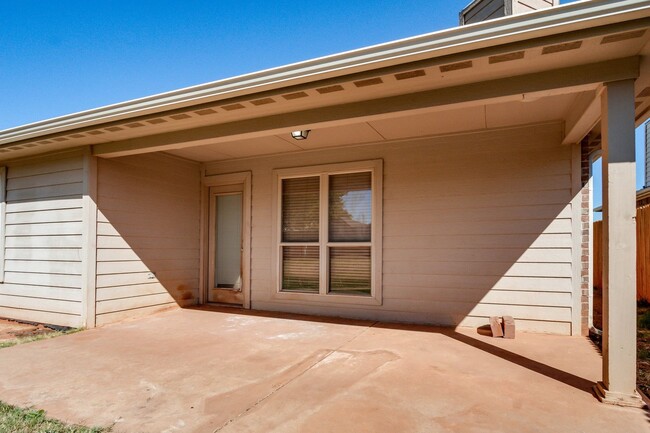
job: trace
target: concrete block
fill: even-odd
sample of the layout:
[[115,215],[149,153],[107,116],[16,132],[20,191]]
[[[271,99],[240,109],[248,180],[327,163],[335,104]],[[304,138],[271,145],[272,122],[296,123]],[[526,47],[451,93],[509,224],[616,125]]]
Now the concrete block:
[[492,336],[495,337],[503,337],[503,331],[502,326],[498,317],[495,316],[491,316],[489,320],[490,326],[492,332]]
[[503,334],[504,338],[510,339],[514,339],[515,337],[515,322],[512,316],[503,316]]

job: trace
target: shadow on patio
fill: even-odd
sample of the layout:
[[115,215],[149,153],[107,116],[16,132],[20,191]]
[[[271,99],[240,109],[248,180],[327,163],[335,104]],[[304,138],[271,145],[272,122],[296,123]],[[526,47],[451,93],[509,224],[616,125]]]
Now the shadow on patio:
[[591,395],[590,386],[600,376],[600,356],[587,339],[522,333],[514,340],[494,339],[476,334],[476,329],[457,330],[229,309],[195,308],[174,310],[47,341],[0,350],[0,363],[5,371],[0,386],[0,399],[21,406],[31,405],[47,410],[50,415],[70,421],[107,425],[115,423],[114,432],[140,432],[183,431],[317,432],[326,431],[349,432],[514,431],[522,432],[575,431],[606,432],[615,431],[640,432],[648,430],[644,411],[603,406]]

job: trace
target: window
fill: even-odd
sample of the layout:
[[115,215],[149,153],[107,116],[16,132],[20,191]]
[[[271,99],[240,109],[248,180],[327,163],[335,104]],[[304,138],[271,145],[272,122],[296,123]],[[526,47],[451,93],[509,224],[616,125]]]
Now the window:
[[275,171],[277,197],[275,217],[276,236],[277,296],[297,299],[321,297],[334,302],[347,302],[376,303],[381,300],[380,292],[381,216],[381,161],[362,162],[279,170]]

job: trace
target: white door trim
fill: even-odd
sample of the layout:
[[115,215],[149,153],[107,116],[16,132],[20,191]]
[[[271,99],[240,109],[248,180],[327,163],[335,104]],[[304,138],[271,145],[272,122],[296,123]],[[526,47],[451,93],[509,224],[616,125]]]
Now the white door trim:
[[203,304],[207,302],[207,292],[210,280],[209,274],[211,265],[209,255],[209,239],[210,205],[210,187],[223,187],[239,185],[243,186],[242,220],[242,282],[243,308],[251,309],[251,292],[250,281],[251,259],[251,201],[252,175],[250,171],[236,173],[204,176],[202,180],[203,186],[202,199],[203,205],[202,220],[202,256],[201,260],[202,266],[202,279],[200,301]]

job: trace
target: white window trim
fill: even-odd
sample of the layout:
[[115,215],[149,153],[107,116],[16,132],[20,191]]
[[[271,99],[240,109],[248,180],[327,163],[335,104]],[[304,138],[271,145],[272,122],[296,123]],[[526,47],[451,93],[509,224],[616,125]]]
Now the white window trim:
[[[314,302],[320,304],[382,305],[382,220],[383,212],[382,208],[383,198],[383,159],[361,161],[273,170],[272,223],[272,298],[276,300],[291,301]],[[324,176],[369,171],[372,177],[372,216],[371,243],[352,243],[356,246],[371,246],[371,296],[336,294],[327,294],[327,254],[328,242],[319,242],[314,244],[320,246],[320,293],[305,293],[285,292],[281,291],[281,250],[282,246],[281,237],[281,214],[282,210],[281,199],[282,179],[315,176]],[[321,181],[320,196],[320,240],[324,239],[327,232],[328,184]]]

